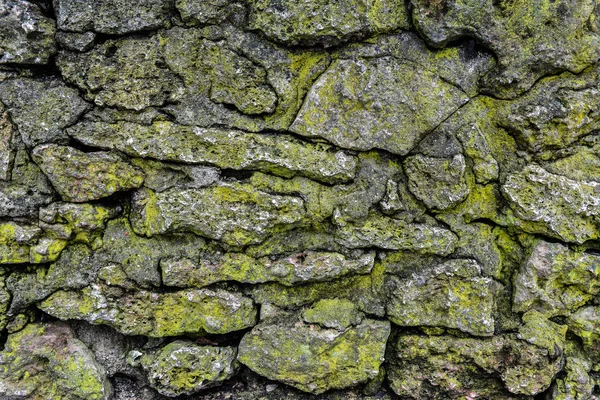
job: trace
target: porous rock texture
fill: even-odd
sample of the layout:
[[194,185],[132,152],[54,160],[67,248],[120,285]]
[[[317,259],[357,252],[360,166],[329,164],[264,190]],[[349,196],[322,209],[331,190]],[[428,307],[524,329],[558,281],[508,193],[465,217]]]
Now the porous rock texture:
[[600,0],[0,0],[0,399],[207,400],[239,399],[600,400]]

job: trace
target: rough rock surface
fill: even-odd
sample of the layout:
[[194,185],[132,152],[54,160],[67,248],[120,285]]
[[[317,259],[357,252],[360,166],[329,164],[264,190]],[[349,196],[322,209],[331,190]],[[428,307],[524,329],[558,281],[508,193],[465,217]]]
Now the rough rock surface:
[[600,400],[600,0],[0,0],[0,399],[213,400],[392,400],[396,399],[441,400]]

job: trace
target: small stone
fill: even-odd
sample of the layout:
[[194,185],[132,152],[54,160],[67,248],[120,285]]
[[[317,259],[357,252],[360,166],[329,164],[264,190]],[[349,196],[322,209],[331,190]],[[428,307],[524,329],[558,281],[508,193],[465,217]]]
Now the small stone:
[[238,349],[230,347],[201,346],[189,341],[177,340],[161,348],[157,352],[142,355],[140,361],[143,368],[147,373],[150,386],[157,390],[160,394],[170,397],[193,394],[203,389],[218,386],[225,380],[230,378],[234,375],[238,365],[236,358]]
[[192,232],[205,237],[218,240],[236,246],[260,243],[275,230],[281,231],[290,229],[300,224],[305,214],[304,203],[300,197],[273,195],[255,189],[251,186],[235,182],[222,184],[206,188],[192,189],[170,189],[158,194],[146,189],[135,192],[132,199],[132,211],[131,220],[134,231],[143,236],[176,232]]
[[566,347],[566,337],[568,326],[555,323],[549,320],[542,313],[532,310],[527,312],[522,316],[523,324],[519,329],[518,338],[536,346],[546,349],[551,357],[556,358],[562,356],[563,352]]
[[409,180],[408,188],[412,193],[430,209],[441,210],[450,208],[465,200],[470,191],[466,181],[465,171],[466,167],[465,160],[463,156],[459,154],[451,158],[436,158],[417,155],[406,158],[404,164],[406,173]]
[[278,282],[289,286],[303,283],[333,280],[346,275],[369,273],[373,266],[375,253],[370,252],[355,258],[347,257],[339,253],[307,251],[275,259],[271,257],[264,257],[256,259],[240,253],[227,253],[221,256],[201,258],[198,263],[188,259],[161,259],[162,280],[164,285],[168,286],[189,287],[201,287],[222,281],[235,281],[243,283],[260,283],[272,281]]
[[22,0],[0,0],[0,64],[47,64],[49,60],[56,52],[54,37],[56,30],[54,21],[44,16],[38,6],[30,2]]
[[372,59],[343,60],[335,61],[313,86],[290,130],[303,136],[323,138],[340,147],[357,150],[381,149],[400,155],[405,155],[417,145],[420,140],[461,106],[468,101],[468,97],[458,88],[448,83],[437,75],[408,61],[400,61],[390,56]]
[[0,396],[7,398],[32,398],[47,399],[59,397],[68,400],[86,399],[95,400],[108,400],[112,398],[112,387],[103,367],[97,363],[92,352],[80,341],[76,338],[68,325],[61,323],[47,323],[43,324],[29,324],[23,330],[9,335],[6,344],[0,354]]
[[269,379],[279,381],[310,393],[319,394],[331,389],[340,389],[357,385],[377,376],[384,357],[386,341],[390,333],[390,322],[365,319],[358,325],[342,331],[321,328],[301,323],[284,325],[260,324],[244,336],[240,342],[238,360],[257,373]]
[[51,79],[42,81],[23,78],[12,80],[8,80],[0,83],[0,99],[7,107],[13,123],[17,126],[24,143],[29,147],[33,147],[39,144],[52,142],[63,143],[67,142],[67,137],[63,129],[77,121],[89,108],[89,104],[80,98],[78,91],[67,86],[61,80]]
[[85,153],[72,147],[55,145],[41,145],[34,149],[32,155],[36,161],[65,201],[78,202],[84,202],[109,196],[116,192],[140,187],[143,183],[144,177],[143,172],[124,161],[116,153],[102,152]]
[[596,220],[600,203],[600,182],[577,181],[558,175],[552,174],[536,165],[529,165],[521,171],[508,176],[502,188],[503,193],[517,217],[525,221],[520,226],[525,232],[546,234],[564,241],[580,244],[588,240],[600,237],[600,231]]
[[97,35],[93,32],[86,32],[82,33],[72,32],[57,32],[56,37],[57,43],[63,48],[68,50],[81,52],[85,52],[89,50],[94,46],[96,37]]
[[11,174],[15,155],[14,138],[15,131],[3,104],[0,102],[0,181],[7,181],[11,179]]
[[161,0],[138,0],[133,7],[128,1],[120,0],[54,0],[54,8],[56,12],[58,29],[66,31],[82,32],[91,31],[108,34],[122,35],[131,32],[153,30],[166,27],[169,23],[172,6],[169,1]]
[[272,135],[247,133],[241,131],[182,126],[168,122],[157,122],[149,126],[123,122],[112,124],[100,122],[87,122],[75,125],[67,130],[70,136],[87,145],[110,149],[116,149],[136,157],[150,157],[161,160],[189,163],[208,163],[221,168],[240,170],[258,170],[289,178],[296,174],[327,183],[340,183],[349,181],[354,178],[357,168],[357,158],[328,145],[305,142],[283,134]]
[[314,304],[312,307],[305,309],[302,313],[302,319],[309,324],[318,324],[324,328],[330,328],[342,331],[351,326],[355,326],[361,323],[365,315],[360,312],[354,302],[344,299],[323,299]]
[[392,296],[387,305],[387,315],[391,321],[400,326],[430,326],[457,329],[476,336],[490,336],[494,334],[494,316],[496,305],[496,293],[501,286],[492,279],[481,276],[481,268],[474,260],[451,260],[444,263],[437,265],[429,270],[415,271],[409,278],[400,278],[392,275],[388,278],[393,282],[394,288]]
[[257,311],[253,303],[249,298],[222,290],[192,289],[168,293],[156,293],[144,290],[124,293],[122,290],[112,291],[110,286],[95,283],[79,291],[56,291],[37,306],[45,312],[62,320],[73,319],[83,320],[95,324],[105,324],[126,335],[142,335],[152,337],[161,337],[208,333],[213,334],[223,334],[252,327],[256,323]]
[[381,33],[401,29],[408,29],[410,25],[404,2],[396,0],[386,1],[343,0],[336,2],[330,2],[322,0],[314,1],[303,0],[299,1],[287,0],[280,1],[270,0],[265,1],[251,0],[250,5],[249,25],[251,29],[258,30],[271,39],[289,45],[302,45],[306,46],[317,45],[332,46],[346,41],[352,38],[365,36],[374,33]]
[[514,288],[513,311],[518,312],[524,312],[530,310],[535,310],[549,317],[562,316],[567,316],[585,304],[600,292],[600,283],[598,279],[600,272],[600,256],[571,250],[563,244],[538,240],[533,246],[515,278]]
[[219,24],[228,18],[231,14],[241,12],[246,13],[243,5],[231,0],[176,0],[175,5],[180,14],[183,21],[189,24],[197,25],[214,24]]
[[580,338],[588,352],[596,354],[600,348],[600,306],[587,306],[579,309],[570,316],[567,320],[569,330]]

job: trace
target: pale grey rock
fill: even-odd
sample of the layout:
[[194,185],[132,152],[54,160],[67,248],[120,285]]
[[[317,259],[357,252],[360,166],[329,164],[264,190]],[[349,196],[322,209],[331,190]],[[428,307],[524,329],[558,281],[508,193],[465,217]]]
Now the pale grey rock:
[[89,50],[94,46],[97,35],[93,32],[85,32],[81,33],[73,32],[57,32],[56,36],[56,40],[59,46],[65,49],[73,51],[85,52]]

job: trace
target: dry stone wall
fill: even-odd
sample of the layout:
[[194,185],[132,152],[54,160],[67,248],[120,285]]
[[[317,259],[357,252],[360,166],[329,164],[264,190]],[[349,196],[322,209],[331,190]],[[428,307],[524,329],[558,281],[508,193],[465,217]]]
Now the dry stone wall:
[[0,0],[0,399],[158,400],[163,399],[504,399],[588,400],[600,398],[600,25],[600,1],[591,0]]

